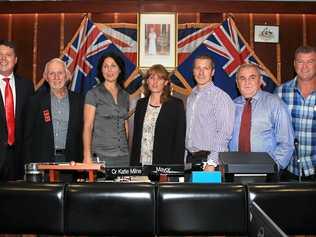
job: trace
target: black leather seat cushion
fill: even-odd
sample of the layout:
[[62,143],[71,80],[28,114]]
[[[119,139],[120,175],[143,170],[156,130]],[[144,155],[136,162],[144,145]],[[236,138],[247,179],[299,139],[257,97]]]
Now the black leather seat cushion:
[[158,220],[158,225],[157,230],[159,235],[205,235],[242,234],[247,233],[247,219],[248,211],[245,187],[241,185],[221,184],[161,184],[158,188],[157,204]]
[[63,218],[64,186],[63,184],[30,184],[22,182],[9,182],[0,184],[0,227],[1,233],[46,234],[63,234],[64,228]]
[[65,208],[66,208],[65,217],[65,234],[88,235],[107,235],[152,236],[155,232],[155,223],[156,219],[155,206],[155,186],[151,184],[113,183],[93,183],[91,184],[77,184],[69,185]]
[[250,201],[254,200],[285,233],[291,235],[298,234],[316,234],[316,226],[315,222],[316,218],[316,183],[280,183],[276,184],[248,184],[249,196]]

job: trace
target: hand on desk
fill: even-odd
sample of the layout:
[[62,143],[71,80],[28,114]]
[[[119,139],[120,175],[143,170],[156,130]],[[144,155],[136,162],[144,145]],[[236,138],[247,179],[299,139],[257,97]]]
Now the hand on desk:
[[205,164],[205,166],[203,168],[204,171],[215,171],[215,167],[213,165]]

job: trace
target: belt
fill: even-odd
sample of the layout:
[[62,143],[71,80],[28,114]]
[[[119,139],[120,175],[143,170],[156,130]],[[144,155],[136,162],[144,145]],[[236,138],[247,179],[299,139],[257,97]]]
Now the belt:
[[66,151],[66,149],[55,149],[55,150],[54,154],[57,155],[65,155]]
[[188,152],[188,154],[194,157],[207,157],[210,153],[210,151],[202,150],[195,152]]

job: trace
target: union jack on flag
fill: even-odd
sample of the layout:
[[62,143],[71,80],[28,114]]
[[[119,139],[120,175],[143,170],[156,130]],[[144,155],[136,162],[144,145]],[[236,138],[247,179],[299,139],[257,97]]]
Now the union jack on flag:
[[71,90],[77,92],[86,93],[90,89],[96,84],[98,83],[97,74],[97,67],[99,58],[105,53],[113,52],[121,56],[124,61],[126,74],[128,76],[132,75],[135,71],[136,67],[104,34],[88,17],[85,17],[82,22],[77,32],[73,38],[67,46],[63,52],[63,58],[70,72],[72,73],[73,77],[71,88]]
[[105,35],[105,36],[113,42],[124,54],[126,56],[136,65],[137,63],[137,25],[135,24],[119,23],[108,24],[96,23],[96,24]]
[[182,24],[184,25],[185,29],[180,29],[184,26],[181,27],[179,25],[178,36],[178,41],[177,45],[178,49],[177,48],[178,56],[178,63],[181,64],[185,59],[188,56],[210,35],[215,26],[219,25],[217,24],[209,24],[204,27],[200,28],[199,27],[200,24],[190,24],[187,28],[186,25],[188,24]]
[[175,75],[181,81],[185,80],[184,84],[188,85],[192,88],[196,84],[193,78],[192,67],[195,57],[199,55],[208,55],[212,57],[215,63],[215,72],[213,80],[215,85],[221,88],[225,91],[233,98],[238,97],[238,92],[235,81],[236,81],[236,72],[240,65],[244,63],[250,63],[258,65],[262,72],[263,79],[265,83],[264,90],[272,92],[276,85],[276,80],[272,73],[268,70],[258,58],[239,32],[232,19],[228,18],[224,22],[213,29],[213,30],[200,46],[195,49],[190,56],[185,59],[178,67]]
[[[178,27],[178,44],[177,42],[178,63],[181,65],[190,54],[210,35],[212,31],[219,23],[210,24],[204,23],[187,23],[185,24],[180,24]],[[172,84],[173,82],[173,87],[175,91],[184,94],[189,94],[191,87],[187,84],[185,80],[179,80],[179,78],[172,74],[171,79]]]

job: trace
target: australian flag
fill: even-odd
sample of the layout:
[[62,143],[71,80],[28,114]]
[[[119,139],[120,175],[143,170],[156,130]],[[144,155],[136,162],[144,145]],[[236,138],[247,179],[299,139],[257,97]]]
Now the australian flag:
[[199,55],[208,55],[213,58],[215,65],[215,72],[213,80],[215,85],[226,91],[233,99],[239,95],[236,85],[236,73],[239,66],[245,63],[250,63],[258,65],[261,70],[263,78],[265,84],[263,88],[264,90],[272,92],[276,85],[276,80],[270,71],[261,63],[247,43],[242,37],[236,27],[232,19],[228,18],[221,24],[214,28],[208,36],[184,61],[178,66],[173,78],[174,83],[177,79],[179,86],[181,86],[179,82],[182,81],[184,86],[189,86],[192,88],[197,84],[194,80],[192,70],[194,59]]
[[121,56],[125,63],[126,76],[134,76],[136,70],[137,72],[136,66],[129,58],[125,56],[123,52],[109,39],[105,35],[88,17],[85,17],[82,22],[77,32],[71,41],[65,49],[63,53],[63,57],[68,69],[73,74],[73,78],[70,90],[81,93],[85,93],[95,85],[98,83],[97,70],[98,60],[104,53],[113,52]]

